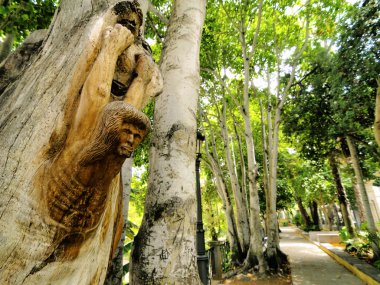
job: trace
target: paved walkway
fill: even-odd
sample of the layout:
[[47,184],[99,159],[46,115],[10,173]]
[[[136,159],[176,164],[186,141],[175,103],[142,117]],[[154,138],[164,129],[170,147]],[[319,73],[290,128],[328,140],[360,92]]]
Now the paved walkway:
[[362,285],[366,284],[345,268],[336,262],[321,249],[298,234],[297,229],[293,227],[285,227],[281,229],[282,233],[280,235],[280,248],[288,255],[290,263],[293,285]]

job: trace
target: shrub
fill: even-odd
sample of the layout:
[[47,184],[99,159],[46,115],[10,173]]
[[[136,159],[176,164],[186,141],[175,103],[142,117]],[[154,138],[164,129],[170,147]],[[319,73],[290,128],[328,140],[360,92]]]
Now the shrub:
[[351,236],[346,227],[345,226],[339,231],[339,235],[342,241],[345,242],[351,238]]

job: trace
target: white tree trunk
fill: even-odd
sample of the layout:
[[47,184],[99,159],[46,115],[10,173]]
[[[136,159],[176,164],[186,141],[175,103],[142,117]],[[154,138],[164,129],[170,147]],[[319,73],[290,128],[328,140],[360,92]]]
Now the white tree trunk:
[[364,184],[362,171],[359,162],[358,153],[357,155],[356,147],[351,137],[350,136],[346,136],[348,145],[350,152],[352,162],[352,166],[354,170],[356,178],[356,180],[360,193],[364,208],[364,212],[366,220],[368,224],[368,229],[371,231],[375,232],[377,231],[372,213],[370,207],[370,205],[366,189]]
[[[104,208],[95,226],[86,233],[79,232],[60,237],[65,228],[58,224],[54,224],[42,209],[39,185],[36,181],[36,173],[45,167],[45,149],[66,141],[68,131],[75,128],[67,122],[75,122],[79,113],[76,109],[85,92],[83,87],[90,74],[100,75],[98,82],[101,86],[105,79],[93,69],[103,43],[104,32],[108,26],[114,26],[117,19],[115,12],[108,10],[116,1],[84,1],[63,0],[46,39],[41,48],[16,81],[7,85],[0,97],[0,189],[1,194],[0,215],[0,279],[2,284],[102,284],[105,278],[109,260],[113,252],[112,247],[120,229],[121,205],[121,195],[118,174],[104,186],[107,196],[103,204]],[[104,73],[113,73],[110,66],[104,65]],[[118,58],[116,52],[102,55]],[[67,172],[76,172],[76,168],[67,168]],[[111,82],[107,82],[106,89],[110,87]],[[91,90],[97,87],[92,83]],[[49,149],[54,152],[54,147]]]
[[143,221],[134,243],[130,276],[132,284],[200,284],[196,262],[195,235],[196,216],[195,167],[196,123],[196,113],[199,88],[199,53],[201,34],[205,13],[205,0],[190,1],[182,0],[176,0],[174,6],[165,41],[164,54],[161,69],[164,79],[164,91],[156,101],[155,110],[155,125],[150,156],[148,191]]
[[224,179],[222,170],[219,164],[219,158],[216,146],[216,142],[214,132],[211,124],[207,116],[200,110],[201,115],[204,120],[207,121],[210,134],[209,136],[212,146],[212,151],[210,151],[206,141],[205,151],[210,169],[213,173],[216,179],[216,183],[217,189],[219,196],[222,200],[223,204],[223,209],[225,213],[227,226],[227,237],[231,247],[233,260],[234,260],[240,256],[242,252],[240,245],[238,242],[238,236],[236,227],[234,210],[232,206],[231,199]]
[[216,179],[216,183],[218,194],[222,201],[223,205],[223,209],[225,213],[227,228],[227,237],[231,247],[234,256],[238,256],[235,254],[240,254],[241,250],[239,247],[237,239],[237,231],[235,221],[234,213],[230,198],[223,177],[223,175],[217,163],[213,157],[208,153],[208,160],[210,163],[210,167]]
[[220,118],[219,118],[221,134],[223,139],[226,156],[227,165],[231,182],[231,187],[234,197],[236,213],[236,217],[237,221],[236,223],[238,234],[239,243],[243,253],[248,252],[249,246],[250,228],[249,224],[247,204],[245,202],[244,196],[240,187],[236,171],[235,161],[232,156],[233,154],[230,148],[229,137],[229,133],[227,128],[226,113],[226,108],[227,108],[225,99],[223,97],[223,110]]
[[[364,210],[369,232],[373,234],[377,232],[377,230],[371,210],[369,201],[366,189],[364,183],[362,171],[360,166],[359,159],[356,148],[356,146],[351,136],[347,135],[346,137],[349,148],[352,161],[352,165],[354,169],[355,174],[357,183],[361,196],[364,208]],[[371,241],[371,246],[373,250],[375,258],[380,258],[380,250],[377,244]]]

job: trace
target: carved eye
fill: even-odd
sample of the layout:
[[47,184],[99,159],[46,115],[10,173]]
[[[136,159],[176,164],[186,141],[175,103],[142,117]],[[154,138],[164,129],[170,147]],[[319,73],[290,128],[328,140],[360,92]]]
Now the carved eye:
[[118,22],[118,23],[128,28],[130,31],[135,32],[136,30],[136,22],[133,20],[123,19],[119,21]]
[[142,139],[141,135],[137,134],[135,134],[134,137],[135,141],[137,138],[137,140],[141,140]]

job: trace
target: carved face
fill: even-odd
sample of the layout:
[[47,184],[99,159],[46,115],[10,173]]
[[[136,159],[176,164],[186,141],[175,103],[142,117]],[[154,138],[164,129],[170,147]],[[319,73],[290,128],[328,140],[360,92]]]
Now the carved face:
[[121,132],[119,138],[119,142],[120,142],[117,150],[119,155],[130,157],[132,153],[137,147],[142,140],[144,136],[146,131],[142,130],[130,123],[125,123],[122,125]]

